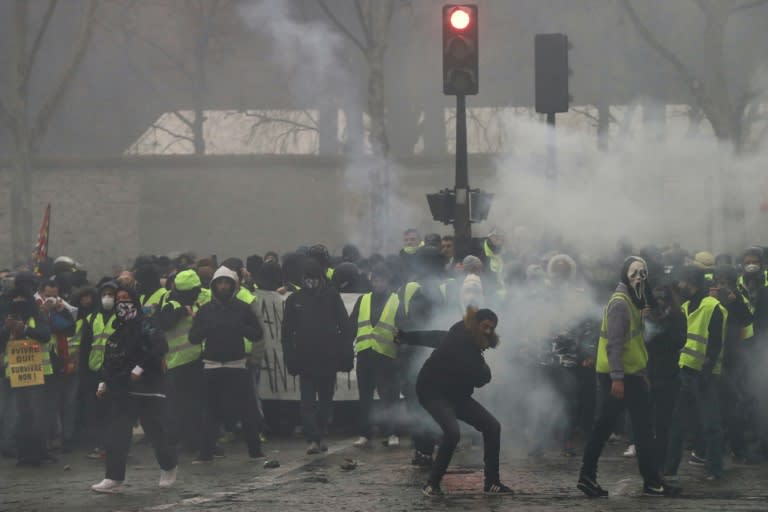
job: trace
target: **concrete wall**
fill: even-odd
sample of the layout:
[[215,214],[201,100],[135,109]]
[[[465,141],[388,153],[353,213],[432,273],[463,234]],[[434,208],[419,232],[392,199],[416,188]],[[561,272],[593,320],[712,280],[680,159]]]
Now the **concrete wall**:
[[[217,254],[220,258],[262,253],[268,250],[287,251],[301,244],[325,243],[333,250],[350,241],[365,246],[370,242],[365,186],[358,163],[354,168],[339,159],[299,158],[217,158],[197,159],[176,158],[68,163],[43,163],[33,174],[34,229],[39,226],[46,202],[52,202],[50,254],[71,256],[85,265],[94,277],[110,270],[113,265],[128,263],[138,254],[193,250],[199,255]],[[411,160],[391,168],[396,189],[390,233],[392,250],[398,249],[400,233],[405,226],[415,226],[425,231],[448,233],[450,229],[432,221],[424,195],[453,183],[453,161]],[[10,265],[9,198],[9,173],[0,170],[0,266]],[[487,182],[494,172],[489,159],[472,161],[472,186]]]

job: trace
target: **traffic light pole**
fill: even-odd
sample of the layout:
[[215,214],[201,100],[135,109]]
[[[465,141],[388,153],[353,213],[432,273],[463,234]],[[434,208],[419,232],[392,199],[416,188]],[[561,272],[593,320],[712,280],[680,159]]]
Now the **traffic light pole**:
[[456,140],[455,163],[455,199],[454,234],[457,243],[464,243],[468,244],[471,239],[471,230],[469,200],[468,162],[467,151],[466,104],[466,96],[460,94],[455,96],[457,100],[456,113]]
[[547,113],[548,137],[547,150],[546,173],[547,179],[548,179],[554,182],[557,178],[557,158],[556,129],[555,131],[556,123],[556,113]]

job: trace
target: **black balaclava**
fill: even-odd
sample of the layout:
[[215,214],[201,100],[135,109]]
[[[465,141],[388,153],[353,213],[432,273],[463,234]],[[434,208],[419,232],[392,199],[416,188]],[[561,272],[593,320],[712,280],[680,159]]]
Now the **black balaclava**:
[[160,288],[160,275],[158,270],[154,264],[145,264],[138,267],[135,272],[136,286],[140,295],[150,295]]

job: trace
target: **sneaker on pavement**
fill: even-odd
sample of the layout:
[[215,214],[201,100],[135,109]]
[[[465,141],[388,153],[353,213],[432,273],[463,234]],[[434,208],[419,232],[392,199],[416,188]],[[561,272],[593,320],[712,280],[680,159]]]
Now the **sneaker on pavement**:
[[109,479],[103,479],[100,483],[92,485],[91,488],[94,492],[110,494],[114,494],[121,493],[123,489],[122,482]]
[[612,433],[610,436],[608,441],[614,443],[612,442],[617,442],[621,440],[622,438],[622,436],[620,434]]
[[209,464],[213,462],[213,458],[206,458],[206,459],[198,457],[192,461],[192,464],[195,465]]
[[105,451],[99,448],[95,448],[94,450],[88,453],[87,457],[88,459],[97,460],[103,460],[105,457]]
[[636,452],[636,447],[634,444],[630,444],[627,448],[623,453],[624,458],[625,457],[635,457],[637,453]]
[[387,440],[383,441],[384,446],[391,447],[398,447],[400,444],[400,440],[398,436],[396,435],[390,435]]
[[369,444],[369,440],[367,437],[361,436],[358,439],[353,442],[353,446],[358,447],[364,447],[368,445]]
[[320,454],[321,452],[320,446],[315,442],[311,442],[308,447],[307,451],[305,452],[309,455],[313,455]]
[[653,497],[670,497],[679,496],[682,490],[680,487],[674,486],[667,483],[657,483],[655,484],[645,484],[643,487],[643,495]]
[[608,497],[608,491],[605,490],[597,483],[595,478],[592,478],[584,474],[580,474],[579,479],[576,487],[583,492],[587,497],[592,498]]
[[699,466],[703,466],[707,463],[706,459],[699,456],[694,452],[691,452],[691,456],[689,458],[688,463],[691,465]]
[[422,492],[425,496],[430,497],[440,497],[445,496],[439,485],[427,484],[422,488]]
[[177,475],[177,471],[178,467],[174,467],[173,469],[169,470],[161,470],[160,480],[158,484],[160,488],[168,488],[172,486],[176,481]]
[[508,494],[513,495],[514,491],[509,487],[505,485],[500,482],[486,482],[484,485],[484,492],[488,494]]

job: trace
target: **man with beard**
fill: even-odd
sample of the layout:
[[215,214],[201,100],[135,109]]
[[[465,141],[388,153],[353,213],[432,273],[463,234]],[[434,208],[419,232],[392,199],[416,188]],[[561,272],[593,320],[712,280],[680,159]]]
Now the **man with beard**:
[[495,333],[498,319],[495,313],[488,309],[477,310],[469,308],[463,320],[453,325],[444,340],[432,353],[419,372],[416,383],[416,392],[420,403],[432,417],[442,430],[442,439],[427,483],[423,490],[425,496],[433,497],[443,495],[440,485],[460,438],[458,419],[470,425],[483,434],[485,472],[484,492],[495,494],[512,494],[513,490],[500,482],[499,469],[500,440],[501,426],[497,419],[471,396],[474,390],[487,384],[491,379],[491,371],[483,357],[483,351],[498,346],[498,338]]
[[590,498],[607,497],[609,493],[597,483],[597,466],[600,455],[619,417],[628,409],[634,430],[638,464],[643,480],[643,494],[649,496],[668,496],[679,494],[679,489],[665,483],[659,474],[654,448],[650,394],[647,378],[648,355],[643,336],[643,317],[650,314],[650,307],[654,304],[652,295],[646,291],[648,274],[647,265],[641,257],[630,256],[624,261],[619,283],[605,310],[599,336],[596,367],[598,378],[601,408],[585,449],[577,487]]

